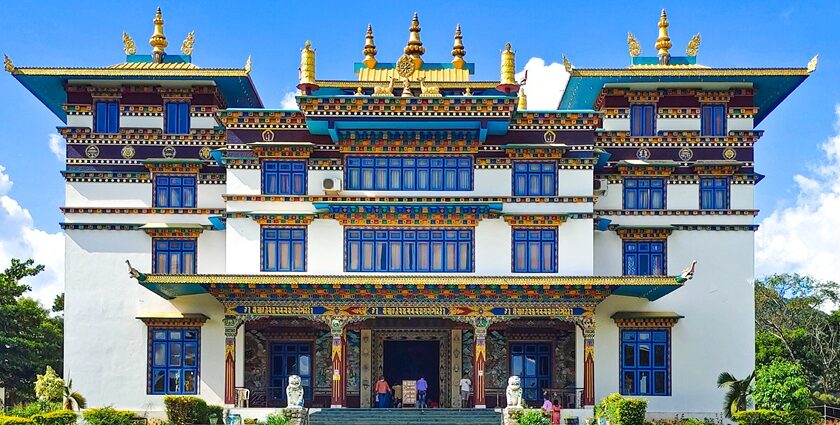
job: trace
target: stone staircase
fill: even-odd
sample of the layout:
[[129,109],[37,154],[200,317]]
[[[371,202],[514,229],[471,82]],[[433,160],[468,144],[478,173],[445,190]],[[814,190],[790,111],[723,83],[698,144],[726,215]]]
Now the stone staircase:
[[363,409],[346,408],[342,409],[326,409],[310,412],[308,425],[501,425],[501,414],[492,409],[411,409],[407,408],[399,409]]

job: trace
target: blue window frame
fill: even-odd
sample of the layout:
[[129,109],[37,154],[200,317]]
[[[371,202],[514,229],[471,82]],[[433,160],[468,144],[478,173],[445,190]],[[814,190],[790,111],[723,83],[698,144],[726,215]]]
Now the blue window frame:
[[665,180],[661,178],[626,178],[623,182],[624,209],[665,209]]
[[200,330],[193,328],[180,328],[172,329],[150,328],[149,333],[150,344],[148,356],[149,380],[147,384],[147,394],[197,394],[199,381],[200,347]]
[[276,401],[285,400],[289,377],[297,374],[301,379],[301,386],[303,387],[305,400],[312,400],[313,396],[312,385],[312,371],[314,367],[313,363],[312,346],[308,343],[272,343],[270,350],[271,355],[270,370],[270,388],[276,389],[271,392],[271,398]]
[[461,229],[437,230],[419,230],[387,229],[377,230],[347,229],[345,233],[346,249],[346,259],[345,270],[351,272],[473,272],[473,230]]
[[631,276],[658,276],[665,275],[666,264],[665,241],[625,241],[623,246],[624,268],[624,275]]
[[656,135],[656,105],[632,105],[630,109],[631,129],[631,136],[636,136],[647,137]]
[[95,133],[119,133],[119,120],[120,114],[118,102],[95,102]]
[[159,175],[155,177],[155,207],[176,208],[195,208],[196,204],[196,176],[190,175]]
[[165,126],[167,134],[189,134],[190,130],[190,104],[186,102],[172,102],[165,105]]
[[621,395],[638,396],[667,396],[671,395],[670,382],[670,331],[665,329],[635,330],[621,330],[620,379]]
[[729,209],[729,177],[711,177],[700,179],[700,199],[701,209],[707,210],[716,209]]
[[195,273],[196,267],[196,250],[197,244],[195,239],[191,238],[180,238],[170,239],[156,238],[153,240],[154,252],[154,267],[155,273],[164,274],[191,274]]
[[264,161],[262,164],[262,186],[264,194],[273,195],[305,195],[307,192],[307,169],[305,161],[284,161]]
[[345,179],[348,190],[416,191],[468,191],[473,190],[473,157],[455,156],[438,157],[430,156],[375,157],[357,156],[347,156],[345,166]]
[[557,193],[557,184],[556,180],[557,172],[557,166],[556,162],[540,162],[525,161],[521,162],[515,162],[513,166],[513,196],[555,196]]
[[726,136],[726,126],[727,122],[726,105],[703,105],[701,112],[701,122],[702,120],[701,133],[702,136]]
[[262,261],[262,271],[287,272],[301,272],[306,270],[306,232],[305,228],[262,228],[262,248],[263,252]]
[[557,229],[513,229],[513,272],[552,273],[557,272]]
[[523,391],[523,395],[526,401],[535,402],[542,400],[543,389],[551,388],[551,344],[545,343],[510,343],[510,366],[511,374],[520,377]]

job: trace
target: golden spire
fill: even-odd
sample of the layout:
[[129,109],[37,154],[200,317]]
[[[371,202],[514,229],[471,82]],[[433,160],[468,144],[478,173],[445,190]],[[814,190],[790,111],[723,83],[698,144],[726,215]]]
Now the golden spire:
[[300,85],[315,84],[315,50],[311,48],[311,43],[308,39],[305,43],[304,47],[301,51],[301,59],[299,73]]
[[127,32],[123,32],[124,51],[126,55],[132,55],[136,54],[136,46],[133,40]]
[[452,63],[456,69],[462,69],[466,63],[463,58],[466,54],[462,40],[462,36],[460,24],[457,24],[454,37],[454,44],[451,53],[453,57]]
[[181,52],[185,55],[191,55],[192,53],[195,41],[194,31],[191,31],[186,37],[182,44],[181,48]]
[[642,51],[641,47],[638,41],[632,33],[628,32],[627,40],[629,51],[631,57],[636,57],[640,55]]
[[667,19],[666,10],[662,9],[659,22],[658,21],[659,35],[654,46],[658,51],[658,56],[660,64],[668,64],[670,60],[670,55],[669,50],[672,46],[672,44],[667,30],[669,23]]
[[10,73],[11,73],[15,70],[15,66],[13,64],[11,60],[8,56],[4,54],[4,70]]
[[413,16],[411,27],[409,29],[410,33],[407,45],[404,49],[404,54],[408,55],[413,57],[415,65],[415,67],[419,69],[423,61],[421,57],[425,52],[425,50],[420,39],[420,30],[418,14],[416,11]]
[[520,87],[520,89],[518,93],[518,101],[517,110],[522,111],[527,110],[527,96],[523,87]]
[[367,28],[365,39],[365,45],[363,50],[363,54],[365,55],[363,62],[368,69],[373,69],[377,63],[375,56],[378,52],[374,43],[374,37],[372,27],[370,23]]
[[155,62],[161,62],[165,49],[169,45],[163,32],[163,26],[164,22],[161,10],[158,6],[156,13],[154,21],[153,19],[154,31],[149,42],[153,48],[152,55]]
[[501,54],[501,69],[500,84],[505,85],[516,85],[515,76],[515,52],[511,50],[511,44],[506,42],[505,49]]
[[686,55],[690,57],[696,57],[698,53],[701,42],[701,38],[700,33],[696,33],[691,39],[688,44],[686,48]]

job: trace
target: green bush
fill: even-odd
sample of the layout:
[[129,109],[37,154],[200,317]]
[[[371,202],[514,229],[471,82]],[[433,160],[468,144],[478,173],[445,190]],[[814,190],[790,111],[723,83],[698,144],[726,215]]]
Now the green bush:
[[134,412],[118,410],[111,407],[104,407],[102,408],[93,408],[84,411],[83,416],[89,425],[133,425]]
[[9,416],[28,418],[38,414],[60,410],[62,409],[62,404],[54,402],[36,402],[25,405],[17,405],[6,410],[6,415]]
[[840,407],[840,397],[835,396],[830,394],[826,394],[817,392],[812,393],[813,403],[821,406],[826,405],[834,407]]
[[38,425],[71,425],[75,424],[78,418],[75,412],[70,410],[59,410],[56,411],[35,415],[30,418]]
[[208,407],[205,401],[199,397],[191,396],[166,396],[164,399],[164,406],[168,419],[175,425],[182,425],[207,423],[207,417]]
[[0,415],[0,425],[30,425],[34,424],[33,420],[29,418],[13,416],[4,416]]
[[735,421],[741,425],[815,425],[820,421],[821,417],[817,412],[806,410],[800,410],[787,412],[779,410],[769,410],[763,409],[761,410],[753,410],[738,412],[734,415]]
[[210,421],[210,416],[216,415],[215,416],[217,419],[217,424],[219,422],[224,423],[224,407],[216,405],[207,405],[206,409],[207,421],[204,423],[211,424],[216,424]]
[[550,423],[549,419],[544,416],[542,410],[538,409],[529,409],[522,413],[518,420],[518,425],[549,425]]
[[290,421],[283,411],[280,412],[269,414],[266,419],[266,425],[288,425]]
[[752,395],[758,409],[790,411],[807,409],[811,402],[811,394],[807,387],[807,379],[801,365],[786,361],[775,361],[770,364],[759,369],[756,373],[756,382]]
[[644,425],[647,405],[646,399],[630,398],[624,398],[619,394],[613,393],[600,401],[595,407],[595,417],[608,419],[611,425]]

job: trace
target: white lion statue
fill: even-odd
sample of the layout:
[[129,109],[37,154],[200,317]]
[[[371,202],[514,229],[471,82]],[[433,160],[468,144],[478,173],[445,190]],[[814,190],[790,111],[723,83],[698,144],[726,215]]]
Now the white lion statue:
[[524,407],[523,391],[521,387],[521,381],[519,376],[511,376],[508,380],[508,385],[506,390],[507,408],[520,408]]
[[302,408],[304,404],[304,390],[301,384],[301,378],[297,375],[291,375],[289,378],[289,383],[286,389],[287,403],[287,408]]

